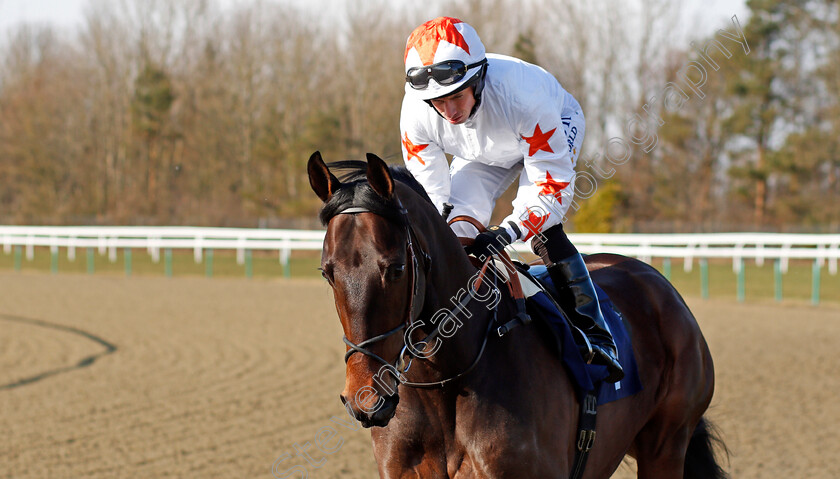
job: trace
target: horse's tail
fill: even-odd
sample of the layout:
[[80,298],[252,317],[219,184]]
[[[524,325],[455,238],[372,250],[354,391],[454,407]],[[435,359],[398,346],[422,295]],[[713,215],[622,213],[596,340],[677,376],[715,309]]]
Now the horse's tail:
[[729,452],[716,427],[705,418],[701,417],[700,421],[694,431],[690,440],[685,458],[684,479],[725,479],[729,477],[725,470],[717,461],[716,450],[720,451],[728,460]]

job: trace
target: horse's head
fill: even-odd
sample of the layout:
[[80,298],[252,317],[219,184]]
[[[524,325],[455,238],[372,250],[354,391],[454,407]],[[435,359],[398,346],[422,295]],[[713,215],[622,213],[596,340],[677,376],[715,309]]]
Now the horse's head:
[[347,345],[345,387],[340,397],[350,412],[366,427],[386,425],[394,415],[399,398],[397,394],[397,367],[405,347],[404,332],[423,307],[426,284],[426,269],[428,260],[408,220],[408,213],[403,204],[416,203],[421,197],[417,191],[395,180],[385,162],[373,154],[367,154],[368,162],[340,162],[329,166],[355,167],[356,173],[339,181],[316,151],[309,160],[308,171],[311,187],[324,203],[320,218],[327,226],[321,262],[322,274],[332,286],[336,305]]

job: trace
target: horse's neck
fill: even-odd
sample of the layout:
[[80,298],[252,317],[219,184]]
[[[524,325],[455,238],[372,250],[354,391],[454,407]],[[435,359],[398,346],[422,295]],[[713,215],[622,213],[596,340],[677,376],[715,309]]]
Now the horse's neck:
[[[444,339],[438,353],[428,359],[416,360],[408,374],[411,381],[422,382],[439,381],[454,377],[465,371],[478,358],[475,367],[462,376],[442,387],[430,389],[417,389],[404,385],[400,387],[400,406],[405,413],[396,417],[392,424],[373,436],[378,460],[387,458],[403,464],[417,464],[415,470],[437,470],[442,465],[459,462],[476,453],[469,445],[475,435],[489,431],[498,432],[496,425],[482,421],[474,421],[475,417],[492,417],[502,409],[514,417],[523,417],[523,412],[510,410],[506,407],[507,396],[516,397],[519,392],[528,391],[533,387],[523,373],[532,365],[529,359],[544,360],[539,351],[539,340],[532,330],[518,329],[515,334],[501,340],[495,332],[497,315],[500,323],[510,321],[508,295],[504,291],[502,302],[497,305],[498,310],[488,309],[484,303],[472,301],[467,309],[472,314],[467,318],[463,312],[459,317],[464,324],[452,336]],[[516,400],[514,406],[531,410],[528,401]],[[488,325],[492,325],[486,345],[482,346]],[[557,397],[546,393],[545,397]]]
[[[426,382],[436,381],[459,373],[469,366],[478,353],[490,322],[497,313],[490,303],[495,296],[470,294],[477,270],[470,261],[459,241],[446,223],[433,208],[417,208],[411,213],[415,232],[419,234],[425,250],[431,257],[431,261],[421,318],[429,334],[447,314],[451,315],[445,337],[439,337],[440,347],[434,355],[419,362],[426,363],[417,369],[428,368]],[[501,304],[497,306],[500,314],[505,315],[510,309],[503,303],[508,300],[506,292],[502,292]],[[451,332],[453,325],[456,330]]]
[[442,271],[429,287],[428,304],[421,317],[429,332],[439,327],[439,335],[429,347],[434,349],[434,354],[420,362],[425,364],[419,368],[426,377],[423,382],[441,381],[451,378],[458,378],[474,369],[474,364],[486,354],[487,344],[492,341],[497,325],[506,323],[510,318],[511,302],[503,283],[497,282],[493,273],[484,276],[482,286],[478,287],[476,281],[478,270],[465,259],[463,267],[457,271],[453,268]]
[[427,306],[435,312],[442,308],[453,308],[451,299],[459,295],[460,290],[467,291],[471,278],[476,270],[469,260],[458,240],[454,235],[448,225],[434,212],[433,217],[426,214],[421,216],[422,230],[431,260],[431,273],[427,287],[430,293],[428,298],[430,302]]

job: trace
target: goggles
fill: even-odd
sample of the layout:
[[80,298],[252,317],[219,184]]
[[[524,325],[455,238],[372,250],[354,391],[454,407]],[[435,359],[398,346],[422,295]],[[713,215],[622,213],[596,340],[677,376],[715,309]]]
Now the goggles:
[[427,88],[431,77],[441,86],[445,86],[453,84],[463,79],[469,69],[488,63],[486,58],[478,62],[468,65],[459,60],[450,60],[441,62],[428,66],[414,67],[409,69],[406,75],[406,82],[410,84],[412,88],[419,90]]

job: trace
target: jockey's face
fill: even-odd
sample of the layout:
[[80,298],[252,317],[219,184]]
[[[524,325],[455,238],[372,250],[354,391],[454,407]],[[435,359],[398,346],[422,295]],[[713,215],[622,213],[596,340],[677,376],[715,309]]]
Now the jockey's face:
[[448,121],[452,124],[460,124],[465,122],[469,117],[476,102],[474,95],[474,85],[451,95],[431,100],[433,107]]

